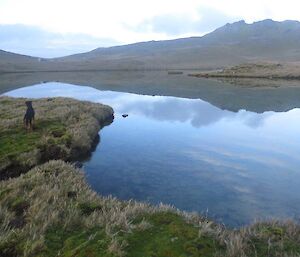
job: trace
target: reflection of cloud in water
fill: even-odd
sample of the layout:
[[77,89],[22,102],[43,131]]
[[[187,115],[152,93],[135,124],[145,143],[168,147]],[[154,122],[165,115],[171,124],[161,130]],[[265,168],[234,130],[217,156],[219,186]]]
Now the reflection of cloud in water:
[[204,162],[210,165],[217,166],[223,168],[228,168],[233,170],[246,171],[246,170],[247,169],[238,163],[232,162],[229,160],[225,160],[218,157],[220,156],[214,156],[214,154],[206,152],[197,151],[187,150],[188,151],[183,152],[191,158],[195,159],[199,161]]
[[247,170],[245,165],[241,166],[243,164],[245,164],[245,161],[263,165],[263,166],[271,168],[277,167],[278,168],[287,170],[287,171],[292,169],[291,165],[284,160],[280,160],[275,157],[264,155],[262,156],[258,153],[249,153],[233,152],[235,151],[223,153],[221,149],[214,152],[212,150],[200,153],[202,149],[196,149],[193,151],[186,152],[191,158],[197,159],[216,166],[221,166],[234,169],[232,170]]
[[138,96],[138,98],[127,98],[115,99],[119,104],[118,112],[127,112],[145,116],[154,119],[164,121],[172,121],[185,122],[190,121],[194,127],[200,127],[210,125],[222,120],[221,119],[242,121],[246,125],[253,128],[263,125],[264,120],[272,114],[271,112],[260,114],[248,112],[242,110],[236,113],[220,109],[210,104],[199,99],[188,99],[169,97],[160,97]]
[[58,96],[71,97],[83,100],[87,100],[95,102],[101,102],[112,106],[116,113],[126,113],[140,115],[153,119],[163,121],[189,122],[195,127],[200,127],[210,125],[218,122],[224,120],[236,121],[241,122],[250,127],[255,128],[261,126],[267,117],[271,116],[272,112],[265,113],[261,114],[253,113],[242,110],[236,113],[220,109],[210,104],[199,99],[188,99],[171,97],[138,95],[134,94],[106,91],[101,91],[90,87],[78,86],[52,82],[18,89],[5,94],[7,95],[21,97],[53,97]]

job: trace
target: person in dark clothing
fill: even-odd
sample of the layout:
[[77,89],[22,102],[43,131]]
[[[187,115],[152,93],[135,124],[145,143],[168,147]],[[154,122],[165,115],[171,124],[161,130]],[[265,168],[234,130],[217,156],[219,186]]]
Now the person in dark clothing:
[[32,101],[26,101],[25,103],[27,107],[26,114],[25,112],[24,119],[24,123],[25,127],[29,130],[32,130],[33,128],[33,124],[35,113],[35,112],[32,106]]

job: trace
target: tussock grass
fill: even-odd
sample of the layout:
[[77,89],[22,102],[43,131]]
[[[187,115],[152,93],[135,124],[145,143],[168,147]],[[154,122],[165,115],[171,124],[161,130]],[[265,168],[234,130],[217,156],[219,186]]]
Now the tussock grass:
[[[61,251],[67,256],[87,256],[83,252],[92,251],[95,255],[90,256],[107,256],[112,255],[121,256],[126,246],[126,235],[131,233],[135,229],[140,231],[149,228],[144,220],[140,222],[133,221],[143,214],[151,215],[160,210],[168,212],[168,208],[153,207],[147,204],[130,201],[124,202],[111,197],[102,197],[93,192],[85,182],[83,174],[72,166],[61,161],[51,161],[41,166],[38,166],[20,177],[0,182],[0,253],[11,256],[55,256]],[[96,238],[101,241],[99,250],[97,245],[91,246]],[[74,255],[70,252],[79,252]],[[74,245],[74,248],[67,245]],[[83,242],[78,245],[78,241]]]
[[98,131],[113,114],[112,108],[104,105],[87,102],[78,101],[73,99],[63,98],[54,98],[33,100],[33,105],[36,113],[34,129],[32,132],[28,132],[23,126],[23,118],[26,110],[25,101],[29,99],[0,97],[0,178],[5,178],[11,176],[15,176],[37,165],[52,159],[58,159],[69,160],[78,158],[78,156],[88,153],[92,146],[93,141],[98,134]]

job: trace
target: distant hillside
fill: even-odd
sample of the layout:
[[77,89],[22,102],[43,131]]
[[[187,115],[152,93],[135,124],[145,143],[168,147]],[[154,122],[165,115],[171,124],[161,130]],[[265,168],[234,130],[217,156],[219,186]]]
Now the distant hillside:
[[[278,22],[271,20],[263,20],[252,24],[248,24],[242,21],[226,25],[202,37],[196,37],[163,41],[153,41],[106,48],[99,48],[89,52],[60,58],[46,60],[39,63],[38,67],[36,67],[36,60],[32,60],[34,69],[49,70],[94,70],[117,69],[137,69],[141,70],[146,69],[216,69],[248,62],[274,61],[277,62],[295,62],[300,61],[300,22],[296,21],[288,21]],[[1,57],[0,64],[0,71],[3,66],[3,61]],[[31,69],[30,65],[24,69]]]
[[20,71],[29,69],[27,68],[29,67],[33,67],[37,66],[39,62],[38,63],[39,58],[36,58],[18,54],[16,54],[0,50],[0,71],[7,71],[20,70]]

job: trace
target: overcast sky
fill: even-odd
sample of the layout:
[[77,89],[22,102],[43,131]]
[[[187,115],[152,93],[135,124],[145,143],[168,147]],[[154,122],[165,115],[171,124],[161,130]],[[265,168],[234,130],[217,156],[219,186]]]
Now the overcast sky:
[[300,20],[300,1],[294,0],[246,0],[174,0],[170,1],[158,0],[35,0],[0,0],[0,49],[26,54],[45,57],[52,57],[87,51],[99,47],[104,47],[141,41],[169,39],[192,36],[201,36],[227,23],[244,19],[247,23],[269,18],[280,21],[288,19]]

